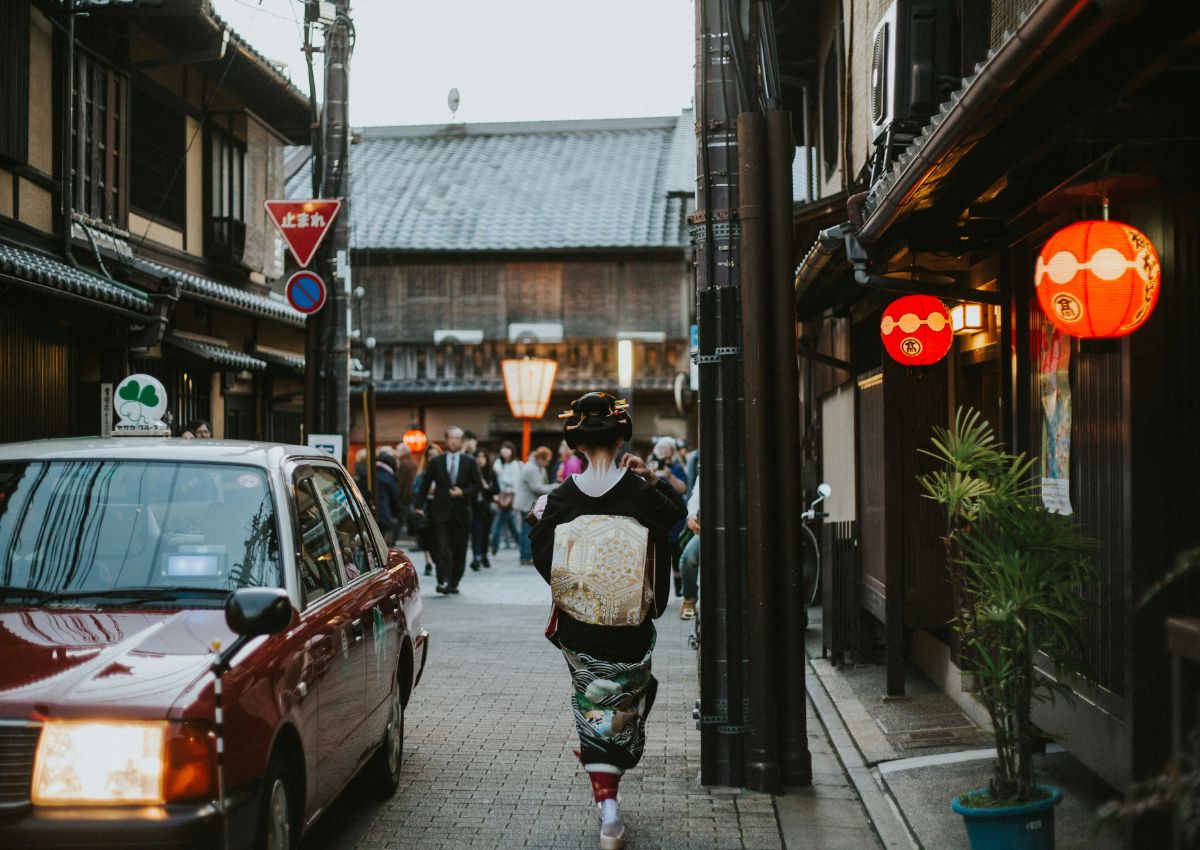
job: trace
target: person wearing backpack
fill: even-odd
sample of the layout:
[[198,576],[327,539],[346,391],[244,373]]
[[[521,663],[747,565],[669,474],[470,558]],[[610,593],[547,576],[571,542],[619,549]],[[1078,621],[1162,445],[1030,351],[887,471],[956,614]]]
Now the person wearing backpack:
[[580,743],[579,760],[588,774],[601,819],[599,842],[600,850],[618,850],[625,845],[625,829],[617,799],[621,776],[640,762],[645,744],[645,723],[655,699],[657,682],[650,670],[656,635],[653,620],[664,612],[671,590],[671,554],[667,532],[685,516],[676,494],[632,452],[620,455],[621,446],[632,438],[632,425],[625,403],[603,392],[592,392],[574,401],[564,414],[564,436],[570,448],[582,450],[588,459],[587,470],[570,475],[557,489],[534,504],[531,537],[534,565],[551,587],[554,607],[546,635],[564,654],[573,683],[572,708]]

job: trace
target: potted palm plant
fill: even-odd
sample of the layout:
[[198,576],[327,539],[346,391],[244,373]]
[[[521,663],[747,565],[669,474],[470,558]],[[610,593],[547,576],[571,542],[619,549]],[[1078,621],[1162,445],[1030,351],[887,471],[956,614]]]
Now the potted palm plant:
[[[963,816],[972,850],[1053,848],[1054,844],[1053,808],[1061,798],[1060,790],[1034,782],[1033,757],[1043,737],[1031,720],[1034,702],[1070,698],[1067,683],[1078,671],[1086,602],[1080,590],[1095,575],[1090,556],[1093,547],[1069,518],[1044,510],[1029,483],[1031,463],[1022,455],[1009,455],[977,413],[959,411],[954,432],[936,432],[932,454],[942,460],[942,468],[921,479],[927,495],[947,508],[950,519],[947,546],[957,590],[958,609],[953,625],[961,641],[960,664],[972,677],[975,693],[990,717],[997,755],[988,786],[964,792],[953,801],[953,810]],[[965,436],[974,446],[969,458],[956,452]],[[1053,677],[1040,674],[1038,666],[1054,667]]]

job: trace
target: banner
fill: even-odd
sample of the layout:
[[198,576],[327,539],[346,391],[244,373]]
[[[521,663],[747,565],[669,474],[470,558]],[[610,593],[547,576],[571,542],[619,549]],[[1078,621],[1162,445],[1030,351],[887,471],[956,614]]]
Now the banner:
[[1047,510],[1065,515],[1073,514],[1070,496],[1071,387],[1069,371],[1072,340],[1068,335],[1048,323],[1043,331],[1039,368],[1042,412],[1041,491],[1042,503]]

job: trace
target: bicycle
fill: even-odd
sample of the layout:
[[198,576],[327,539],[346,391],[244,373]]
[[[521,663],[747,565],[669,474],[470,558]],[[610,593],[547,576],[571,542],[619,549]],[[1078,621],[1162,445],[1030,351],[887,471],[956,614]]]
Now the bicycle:
[[829,513],[816,511],[816,506],[832,494],[832,487],[826,483],[821,483],[817,488],[818,496],[800,516],[805,535],[802,539],[803,543],[802,565],[806,591],[805,596],[805,610],[814,605],[820,590],[821,568],[820,546],[815,533],[807,523],[813,519],[827,517]]

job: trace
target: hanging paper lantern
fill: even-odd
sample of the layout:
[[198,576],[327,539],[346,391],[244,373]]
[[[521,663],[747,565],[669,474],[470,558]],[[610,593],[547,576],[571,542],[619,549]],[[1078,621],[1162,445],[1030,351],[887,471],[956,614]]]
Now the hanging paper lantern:
[[428,441],[426,433],[418,429],[410,429],[403,435],[402,440],[405,445],[413,455],[420,455],[426,449]]
[[934,364],[943,358],[950,349],[953,339],[950,315],[942,302],[936,297],[925,295],[907,295],[892,302],[884,312],[881,322],[881,336],[888,353],[898,362],[910,366]]
[[1141,326],[1151,314],[1158,298],[1160,278],[1160,263],[1153,245],[1145,234],[1128,225],[1114,221],[1090,220],[1075,223],[1055,233],[1041,250],[1035,268],[1035,286],[1041,308],[1051,322],[1066,333],[1076,337],[1093,338],[1124,336]]

